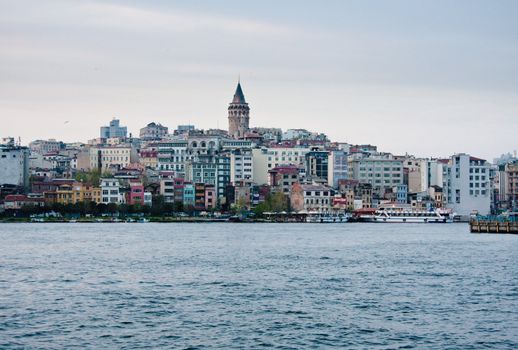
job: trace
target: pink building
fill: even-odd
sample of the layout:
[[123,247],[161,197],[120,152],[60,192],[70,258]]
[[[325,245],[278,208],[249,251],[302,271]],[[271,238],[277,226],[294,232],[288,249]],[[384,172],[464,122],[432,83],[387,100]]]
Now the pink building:
[[130,182],[130,190],[128,196],[129,196],[128,200],[128,204],[132,205],[137,204],[144,205],[144,185],[139,181],[134,181]]
[[205,206],[206,210],[210,210],[215,208],[217,203],[216,198],[216,194],[215,187],[212,185],[206,185],[205,190]]

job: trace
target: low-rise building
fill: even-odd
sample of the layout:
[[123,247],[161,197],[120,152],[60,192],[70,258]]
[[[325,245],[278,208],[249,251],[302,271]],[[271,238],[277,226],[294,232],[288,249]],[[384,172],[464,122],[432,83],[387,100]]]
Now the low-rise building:
[[143,141],[159,140],[166,136],[168,133],[168,129],[166,126],[162,126],[161,124],[153,122],[149,123],[146,127],[140,129],[140,139],[145,140]]
[[29,143],[29,148],[32,154],[33,153],[37,153],[43,155],[51,153],[58,153],[65,146],[63,142],[55,140],[56,139],[51,139],[47,140],[36,140]]
[[99,187],[95,187],[90,184],[76,181],[71,182],[69,181],[60,181],[56,186],[54,190],[45,192],[45,197],[52,200],[54,202],[66,205],[67,204],[74,204],[82,202],[87,202],[91,201],[97,203],[101,203],[101,190]]
[[102,171],[114,171],[128,167],[132,163],[138,163],[138,154],[136,148],[130,145],[126,145],[109,146],[96,146],[90,148],[90,169],[98,169]]
[[217,202],[217,197],[216,193],[215,186],[211,185],[207,185],[206,187],[205,185],[205,192],[204,196],[205,200],[205,209],[208,210],[212,210],[216,208]]
[[144,205],[144,186],[142,182],[138,181],[130,181],[130,185],[128,195],[128,199],[127,203],[131,205]]
[[139,162],[144,168],[157,169],[158,169],[158,151],[154,150],[141,150],[139,154]]
[[192,208],[190,207],[194,208],[195,204],[195,189],[194,184],[187,182],[185,182],[183,188],[183,205],[185,209]]
[[106,204],[113,203],[117,204],[121,204],[125,202],[125,198],[121,188],[119,180],[115,178],[101,178],[101,189],[102,203]]
[[334,194],[333,189],[320,184],[301,184],[297,183],[293,185],[290,196],[291,206],[294,211],[327,211],[332,207]]
[[270,170],[269,171],[269,184],[274,190],[278,190],[287,195],[289,195],[290,191],[294,184],[300,182],[300,175],[299,177],[300,170],[297,166],[293,165],[287,165],[285,166],[278,166]]

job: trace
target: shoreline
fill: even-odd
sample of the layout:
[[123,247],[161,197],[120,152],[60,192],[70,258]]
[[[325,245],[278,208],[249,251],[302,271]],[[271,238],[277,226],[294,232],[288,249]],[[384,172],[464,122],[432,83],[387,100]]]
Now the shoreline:
[[[147,219],[147,221],[143,221],[135,220],[131,221],[121,220],[104,220],[100,219],[88,220],[52,220],[34,221],[29,218],[26,220],[0,220],[0,224],[22,223],[41,224],[61,224],[65,223],[70,224],[134,224],[157,223],[248,223],[252,224],[259,223],[257,224],[266,223],[289,224],[309,224],[308,222],[302,221],[276,221],[263,219],[243,220],[232,220],[210,219],[201,219],[197,218],[164,220],[165,219]],[[319,224],[353,224],[357,223],[362,224],[368,224],[373,222],[353,221],[346,222],[328,222],[316,223]],[[469,224],[469,221],[456,221],[448,224]],[[416,223],[421,224],[443,225],[449,223]],[[391,222],[384,223],[380,222],[374,224],[399,224]],[[409,224],[407,223],[398,223],[401,224]]]

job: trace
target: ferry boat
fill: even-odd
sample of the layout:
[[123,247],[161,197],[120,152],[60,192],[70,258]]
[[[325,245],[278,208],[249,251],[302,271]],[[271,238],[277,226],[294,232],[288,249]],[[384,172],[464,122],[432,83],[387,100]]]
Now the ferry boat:
[[345,223],[349,221],[351,217],[350,213],[339,212],[341,213],[329,212],[309,212],[306,217],[306,222],[309,223]]
[[373,209],[370,212],[365,210],[359,215],[359,221],[366,222],[409,223],[453,223],[455,214],[451,211],[453,210],[439,208],[430,210],[394,204],[382,205],[377,209]]

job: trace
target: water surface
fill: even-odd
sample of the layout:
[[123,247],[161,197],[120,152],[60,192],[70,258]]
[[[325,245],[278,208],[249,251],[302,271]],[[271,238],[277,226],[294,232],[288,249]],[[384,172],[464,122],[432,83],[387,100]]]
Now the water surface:
[[401,348],[436,349],[518,349],[518,235],[469,235],[467,225],[369,224],[79,224],[0,224],[0,349],[46,349],[275,348],[283,349],[320,348],[396,349]]

